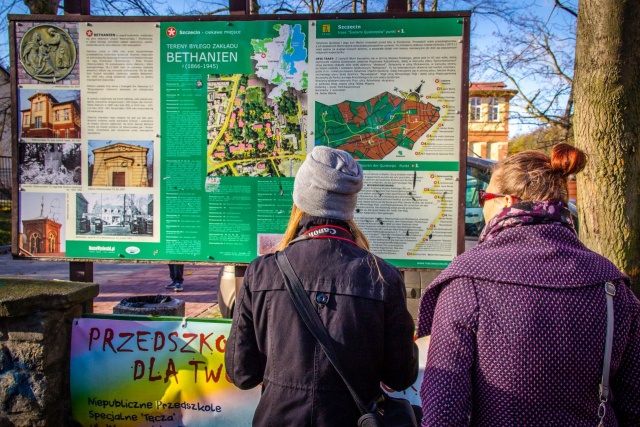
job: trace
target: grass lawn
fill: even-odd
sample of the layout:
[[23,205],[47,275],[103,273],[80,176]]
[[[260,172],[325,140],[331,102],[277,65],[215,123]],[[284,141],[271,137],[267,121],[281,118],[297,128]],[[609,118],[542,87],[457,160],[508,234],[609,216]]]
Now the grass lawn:
[[0,210],[0,246],[7,245],[11,244],[11,210]]

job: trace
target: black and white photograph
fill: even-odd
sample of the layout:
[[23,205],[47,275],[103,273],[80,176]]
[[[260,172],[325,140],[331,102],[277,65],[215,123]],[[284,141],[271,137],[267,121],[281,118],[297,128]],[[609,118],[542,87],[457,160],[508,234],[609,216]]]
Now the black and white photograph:
[[153,236],[153,208],[154,198],[153,194],[126,194],[104,193],[76,193],[76,232],[78,236],[84,235],[101,236]]
[[81,144],[73,143],[20,143],[19,148],[20,158],[19,156],[20,167],[19,180],[21,184],[64,185],[81,185]]

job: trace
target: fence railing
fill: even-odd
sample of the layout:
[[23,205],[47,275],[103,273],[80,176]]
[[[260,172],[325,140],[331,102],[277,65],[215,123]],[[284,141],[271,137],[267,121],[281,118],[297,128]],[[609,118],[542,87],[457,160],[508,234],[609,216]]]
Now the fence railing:
[[12,180],[11,161],[11,157],[5,156],[0,156],[0,209],[7,209],[11,208]]

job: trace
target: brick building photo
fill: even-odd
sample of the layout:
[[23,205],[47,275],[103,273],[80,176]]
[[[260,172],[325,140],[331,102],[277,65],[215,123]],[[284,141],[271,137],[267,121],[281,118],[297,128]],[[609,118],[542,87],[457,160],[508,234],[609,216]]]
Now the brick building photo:
[[21,256],[65,256],[65,217],[66,195],[58,193],[23,193],[20,202],[20,209],[22,218],[20,231],[19,248]]
[[81,127],[80,98],[79,91],[68,90],[66,91],[36,92],[29,96],[21,93],[21,105],[29,105],[25,108],[21,108],[20,113],[20,138],[68,138],[77,139],[81,137]]

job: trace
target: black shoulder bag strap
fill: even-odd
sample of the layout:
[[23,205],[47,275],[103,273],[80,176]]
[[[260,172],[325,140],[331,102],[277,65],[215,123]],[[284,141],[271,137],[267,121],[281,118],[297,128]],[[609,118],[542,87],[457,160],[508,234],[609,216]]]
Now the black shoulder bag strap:
[[604,426],[604,419],[606,412],[606,403],[607,403],[610,391],[609,383],[610,365],[611,361],[614,327],[614,313],[613,298],[616,294],[616,288],[614,284],[610,282],[605,282],[604,289],[606,294],[607,314],[606,332],[602,379],[600,386],[600,404],[598,410],[599,422],[598,427]]
[[331,341],[328,333],[317,313],[311,304],[308,296],[295,272],[292,267],[285,253],[280,251],[275,254],[276,261],[283,276],[285,284],[295,307],[307,327],[319,343],[329,360],[346,385],[362,415],[368,413],[367,407],[359,397],[346,378],[338,362],[337,355]]

